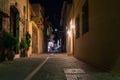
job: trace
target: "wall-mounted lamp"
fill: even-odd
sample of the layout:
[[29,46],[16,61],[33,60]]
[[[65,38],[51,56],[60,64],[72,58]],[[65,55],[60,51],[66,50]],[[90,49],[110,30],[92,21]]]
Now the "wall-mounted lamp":
[[67,33],[70,38],[71,35],[71,31],[69,30],[68,29]]
[[70,22],[70,28],[73,29],[74,28],[73,21],[72,19]]

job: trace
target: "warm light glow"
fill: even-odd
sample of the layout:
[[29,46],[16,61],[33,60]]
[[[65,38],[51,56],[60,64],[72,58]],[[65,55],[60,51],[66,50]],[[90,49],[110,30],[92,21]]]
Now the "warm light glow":
[[70,22],[70,25],[72,25],[72,19]]
[[68,25],[67,34],[68,35],[67,42],[67,46],[68,48],[67,49],[70,54],[73,54],[73,50],[74,40],[74,36],[75,26],[74,19],[71,19]]
[[73,29],[74,27],[73,20],[71,20],[70,23],[70,28]]
[[72,30],[74,27],[72,24],[71,26]]
[[70,38],[71,35],[71,31],[69,30],[68,29],[67,33]]

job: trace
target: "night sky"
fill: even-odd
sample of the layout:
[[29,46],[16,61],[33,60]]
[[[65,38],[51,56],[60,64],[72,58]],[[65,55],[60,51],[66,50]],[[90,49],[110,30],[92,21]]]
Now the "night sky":
[[46,19],[49,15],[49,19],[48,19],[52,24],[54,28],[57,28],[60,24],[61,11],[63,2],[64,1],[66,0],[30,0],[31,3],[40,3],[44,8],[45,13],[45,17]]

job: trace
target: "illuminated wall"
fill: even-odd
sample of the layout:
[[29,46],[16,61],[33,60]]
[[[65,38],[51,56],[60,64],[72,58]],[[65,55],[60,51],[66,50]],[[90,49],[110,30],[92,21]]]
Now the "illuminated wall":
[[[4,12],[8,14],[10,17],[10,7],[13,6],[16,8],[19,13],[19,15],[20,19],[18,20],[20,20],[18,26],[19,24],[19,29],[18,27],[19,31],[19,44],[21,40],[25,35],[26,31],[28,31],[32,36],[32,27],[37,27],[36,30],[37,30],[37,34],[39,34],[37,37],[39,38],[38,43],[40,43],[36,46],[41,49],[37,52],[39,53],[42,52],[41,46],[42,44],[41,38],[42,40],[43,38],[41,31],[42,32],[38,27],[37,25],[35,26],[31,26],[33,25],[31,21],[31,17],[32,13],[30,12],[34,11],[30,9],[32,9],[30,4],[29,1],[30,0],[0,0],[0,9],[2,9],[4,7]],[[6,18],[8,19],[5,19],[5,23],[4,26],[5,30],[11,31],[10,30],[10,18]],[[28,52],[28,56],[32,54],[32,48],[31,46]],[[4,1],[4,5],[3,5],[2,1]],[[41,25],[42,27],[43,29],[43,25]],[[40,18],[42,15],[41,13]],[[32,47],[32,42],[31,45]]]
[[[74,39],[73,55],[77,58],[103,69],[109,69],[116,72],[119,71],[120,71],[119,66],[120,68],[120,57],[119,59],[120,53],[119,55],[120,51],[119,49],[120,41],[120,36],[119,38],[120,30],[120,25],[119,21],[120,17],[120,13],[119,9],[120,5],[119,6],[120,1],[118,0],[113,1],[109,0],[88,0],[88,24],[89,30],[83,34],[83,23],[84,25],[83,16],[84,18],[83,14],[84,14],[83,6],[85,6],[85,1],[87,0],[73,0],[73,6],[71,9],[71,13],[68,15],[71,15],[67,18],[71,18],[72,21],[73,19],[73,25],[75,25],[75,20],[78,15],[80,19],[80,37],[76,39],[75,37],[76,37],[75,33],[72,34],[74,34]],[[74,32],[76,28],[74,26]],[[67,22],[70,24],[70,21]]]

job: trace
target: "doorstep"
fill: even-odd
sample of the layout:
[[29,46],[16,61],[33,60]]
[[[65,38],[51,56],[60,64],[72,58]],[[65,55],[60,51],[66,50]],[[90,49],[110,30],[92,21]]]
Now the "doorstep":
[[20,54],[15,54],[14,60],[15,59],[16,59],[20,58]]

